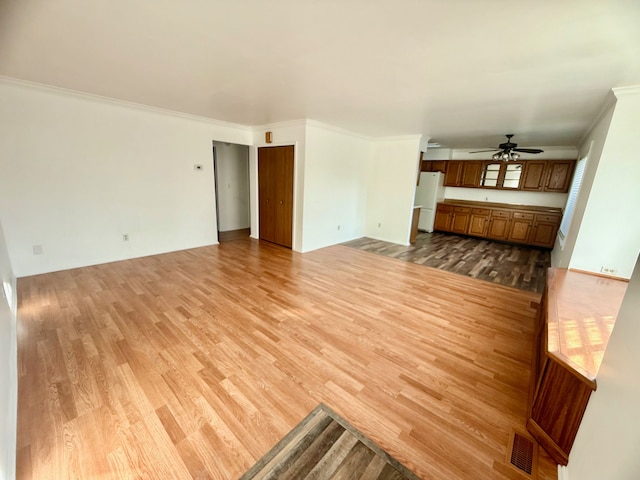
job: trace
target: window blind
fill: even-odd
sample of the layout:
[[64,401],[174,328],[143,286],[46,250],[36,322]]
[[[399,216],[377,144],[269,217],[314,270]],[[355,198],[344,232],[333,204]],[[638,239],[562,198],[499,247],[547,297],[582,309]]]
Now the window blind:
[[583,157],[577,162],[565,208],[559,231],[562,240],[565,238],[568,232],[574,212],[577,199],[580,189],[587,158]]

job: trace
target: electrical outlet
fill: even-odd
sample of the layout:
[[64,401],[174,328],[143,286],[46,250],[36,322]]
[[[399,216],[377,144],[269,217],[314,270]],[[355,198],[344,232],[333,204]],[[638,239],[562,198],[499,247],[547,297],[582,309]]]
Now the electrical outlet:
[[127,233],[123,234],[122,237],[123,241],[129,241],[129,234]]
[[616,274],[616,269],[609,267],[602,266],[600,272],[603,273],[607,274],[612,275]]
[[41,245],[33,245],[32,250],[33,248],[33,254],[36,255],[42,255],[43,253],[43,246]]

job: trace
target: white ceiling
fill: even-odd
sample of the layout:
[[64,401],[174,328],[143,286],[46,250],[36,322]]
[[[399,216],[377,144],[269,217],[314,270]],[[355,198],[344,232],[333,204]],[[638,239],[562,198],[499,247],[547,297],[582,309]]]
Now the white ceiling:
[[183,0],[0,0],[0,75],[12,77],[246,125],[257,125],[296,119],[309,118],[371,136],[421,134],[450,147],[494,146],[503,141],[505,133],[515,133],[520,146],[547,145],[576,145],[595,118],[612,87],[640,84],[640,0],[631,0]]

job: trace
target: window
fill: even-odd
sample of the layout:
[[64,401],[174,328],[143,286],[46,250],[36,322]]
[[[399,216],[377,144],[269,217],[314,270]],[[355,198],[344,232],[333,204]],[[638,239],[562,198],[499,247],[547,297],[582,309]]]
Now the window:
[[577,161],[573,177],[564,211],[564,213],[559,230],[560,243],[563,244],[570,227],[582,181],[584,171],[588,156],[588,154]]

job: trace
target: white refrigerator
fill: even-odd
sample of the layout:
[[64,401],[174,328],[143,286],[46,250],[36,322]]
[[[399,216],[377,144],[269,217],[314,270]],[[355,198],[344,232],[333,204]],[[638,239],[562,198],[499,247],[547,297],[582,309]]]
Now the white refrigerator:
[[444,200],[444,188],[443,184],[444,176],[441,172],[422,172],[420,175],[420,181],[416,188],[414,206],[421,206],[418,229],[432,233],[435,219],[435,214],[437,203]]

